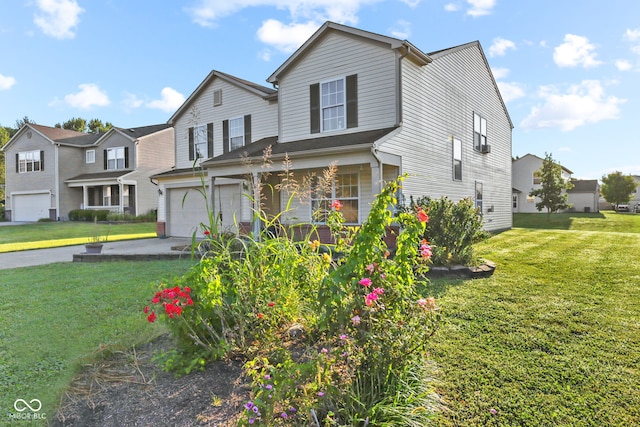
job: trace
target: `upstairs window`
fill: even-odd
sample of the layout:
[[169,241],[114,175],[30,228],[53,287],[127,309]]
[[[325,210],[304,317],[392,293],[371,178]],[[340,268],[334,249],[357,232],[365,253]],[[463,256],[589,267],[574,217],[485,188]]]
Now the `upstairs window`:
[[251,143],[251,115],[247,115],[238,117],[223,121],[223,145],[225,153],[241,148]]
[[204,159],[213,157],[213,123],[209,123],[209,124],[191,127],[188,131],[189,147],[189,160],[193,161],[197,159]]
[[538,170],[533,172],[533,184],[536,185],[540,185],[542,180],[542,175],[540,171]]
[[474,126],[474,150],[482,152],[487,146],[487,120],[476,113],[475,112],[473,116]]
[[462,180],[462,143],[459,139],[453,138],[453,179],[457,181]]
[[20,152],[16,154],[16,171],[19,173],[24,173],[42,171],[44,170],[44,152],[39,150]]
[[89,164],[95,163],[95,150],[87,150],[85,154],[85,161],[88,165]]
[[327,132],[357,127],[358,123],[357,96],[357,74],[347,76],[310,85],[310,121],[311,125],[310,132],[314,133]]
[[124,169],[128,167],[128,149],[125,147],[116,147],[112,148],[105,149],[105,170],[115,170]]

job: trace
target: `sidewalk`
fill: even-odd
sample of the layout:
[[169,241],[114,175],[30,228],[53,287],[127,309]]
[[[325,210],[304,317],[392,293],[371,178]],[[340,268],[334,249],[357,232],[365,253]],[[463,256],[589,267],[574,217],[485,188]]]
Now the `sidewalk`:
[[[104,243],[103,252],[104,256],[125,255],[169,255],[190,257],[190,250],[185,250],[179,249],[190,246],[191,240],[187,238],[152,238],[145,239],[111,242]],[[75,255],[84,253],[86,248],[82,245],[63,247],[4,253],[0,253],[0,270],[62,262],[72,262]]]

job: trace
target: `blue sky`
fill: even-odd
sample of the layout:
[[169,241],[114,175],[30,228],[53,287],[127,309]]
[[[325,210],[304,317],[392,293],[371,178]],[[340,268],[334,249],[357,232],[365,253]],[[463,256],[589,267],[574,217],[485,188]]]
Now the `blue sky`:
[[614,170],[640,175],[640,133],[634,126],[640,123],[640,3],[636,0],[546,0],[528,1],[498,0],[191,0],[156,0],[152,2],[119,0],[0,0],[0,125],[14,127],[16,120],[26,116],[37,123],[52,126],[74,117],[97,118],[125,128],[165,122],[213,68],[267,86],[265,79],[327,19],[411,42],[426,53],[476,40],[480,40],[513,121],[513,156],[550,154],[579,178],[598,178]]

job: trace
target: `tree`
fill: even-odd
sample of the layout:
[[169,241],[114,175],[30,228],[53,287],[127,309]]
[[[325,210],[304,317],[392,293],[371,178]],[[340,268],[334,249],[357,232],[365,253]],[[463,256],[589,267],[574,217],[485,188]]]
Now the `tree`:
[[34,121],[30,120],[28,116],[25,115],[22,119],[16,120],[15,126],[16,130],[18,130],[22,128],[25,124],[30,123],[35,123]]
[[602,177],[602,185],[600,190],[602,195],[606,201],[615,205],[617,210],[618,205],[623,204],[627,204],[630,200],[638,185],[632,175],[622,175],[622,172],[617,171]]
[[104,125],[101,120],[97,119],[94,118],[89,121],[88,126],[89,132],[94,134],[107,132],[107,131],[113,127],[113,124],[109,122],[105,122]]
[[75,118],[75,117],[65,122],[61,125],[60,123],[55,124],[55,127],[69,130],[73,130],[79,132],[85,132],[86,126],[87,128],[87,123],[85,119],[81,118]]
[[565,191],[573,188],[573,184],[569,180],[565,180],[562,176],[562,168],[560,164],[554,161],[551,154],[545,153],[545,157],[541,168],[537,171],[540,175],[541,179],[541,187],[530,192],[529,196],[539,197],[540,201],[536,205],[536,209],[540,212],[543,208],[547,208],[548,219],[550,219],[550,214],[559,210],[565,209],[571,206],[567,202],[568,196]]
[[[4,160],[5,158],[4,152],[0,151],[0,205],[4,205],[5,197],[5,164]],[[0,147],[2,147],[7,143],[11,136],[8,130],[0,125]]]

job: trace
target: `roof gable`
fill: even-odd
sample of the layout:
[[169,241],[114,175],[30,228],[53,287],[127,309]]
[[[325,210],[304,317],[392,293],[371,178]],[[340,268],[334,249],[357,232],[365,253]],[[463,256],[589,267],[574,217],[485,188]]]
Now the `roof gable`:
[[65,129],[40,125],[33,123],[25,123],[21,128],[1,149],[3,152],[11,146],[23,136],[29,132],[35,132],[52,144],[69,139],[81,137],[88,135],[81,132]]
[[174,125],[180,116],[181,116],[188,110],[191,105],[206,89],[216,78],[238,87],[264,99],[277,99],[277,90],[262,86],[216,70],[212,70],[209,74],[198,86],[187,99],[170,118],[167,123],[170,125]]
[[421,65],[425,65],[432,60],[424,53],[407,41],[370,32],[329,21],[327,21],[300,47],[277,69],[268,77],[267,81],[271,83],[277,83],[284,74],[296,63],[306,56],[306,53],[318,43],[330,32],[339,32],[344,34],[358,37],[371,42],[376,42],[388,45],[390,49],[395,49],[406,55]]

